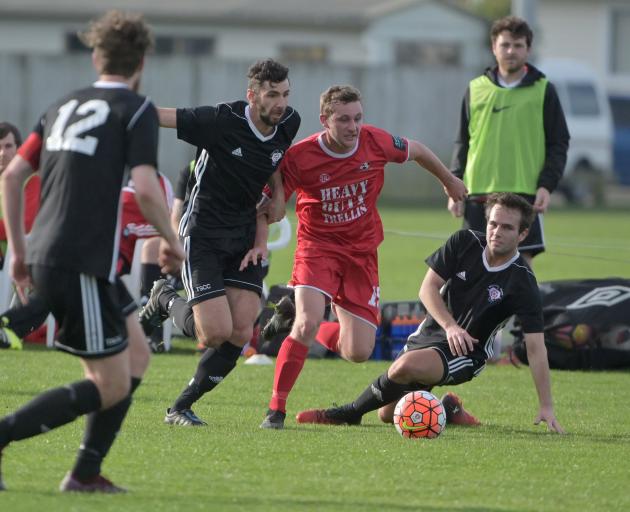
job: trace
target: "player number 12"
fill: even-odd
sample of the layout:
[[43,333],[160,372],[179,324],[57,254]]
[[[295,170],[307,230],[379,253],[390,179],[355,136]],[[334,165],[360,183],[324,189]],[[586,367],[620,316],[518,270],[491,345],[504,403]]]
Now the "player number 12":
[[[105,123],[111,108],[106,101],[97,99],[90,100],[77,107],[79,103],[75,98],[58,108],[58,115],[51,129],[50,135],[46,140],[46,150],[51,151],[72,151],[82,153],[90,156],[94,155],[98,142],[96,137],[87,135],[82,137],[80,136],[86,132]],[[67,126],[68,121],[75,111],[79,115],[89,115]]]

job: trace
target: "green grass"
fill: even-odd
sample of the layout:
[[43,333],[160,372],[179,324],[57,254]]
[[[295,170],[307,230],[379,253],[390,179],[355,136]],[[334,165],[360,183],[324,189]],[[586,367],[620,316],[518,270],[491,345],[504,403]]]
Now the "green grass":
[[[342,511],[375,510],[548,511],[629,510],[630,500],[627,490],[630,449],[627,373],[585,373],[553,372],[553,382],[558,417],[570,434],[560,437],[532,424],[537,408],[531,378],[527,368],[491,367],[474,381],[456,389],[467,405],[485,424],[475,429],[448,427],[437,440],[403,440],[390,425],[380,424],[373,412],[357,427],[297,426],[290,416],[285,431],[261,431],[258,427],[264,413],[273,377],[273,366],[255,367],[240,363],[228,380],[197,404],[196,412],[211,423],[209,428],[194,429],[162,425],[164,410],[192,373],[197,356],[181,351],[155,357],[124,428],[105,465],[106,474],[133,491],[125,496],[64,496],[55,491],[60,480],[70,467],[82,434],[83,420],[47,434],[9,446],[2,464],[10,491],[0,494],[0,511],[177,510],[319,510]],[[79,378],[78,363],[58,352],[31,349],[21,352],[2,352],[2,414],[9,412],[43,389]],[[352,364],[337,360],[309,361],[290,399],[290,411],[350,400],[388,365],[383,362]]]
[[[179,340],[173,353],[155,357],[125,425],[105,465],[105,474],[133,491],[126,496],[65,496],[57,492],[58,483],[71,465],[82,435],[83,420],[36,438],[10,445],[2,461],[5,481],[10,490],[0,494],[0,511],[151,511],[200,510],[294,511],[299,510],[361,511],[365,510],[482,511],[548,511],[630,510],[627,482],[630,469],[630,395],[627,372],[552,372],[557,416],[569,434],[559,437],[531,424],[538,408],[528,368],[489,367],[477,380],[456,388],[468,408],[484,422],[476,429],[448,427],[440,438],[430,441],[404,441],[390,425],[380,424],[372,412],[359,427],[297,426],[292,417],[299,409],[349,401],[388,366],[386,362],[351,364],[338,360],[308,361],[290,399],[287,427],[284,431],[261,431],[258,426],[264,414],[273,380],[273,366],[244,366],[241,361],[228,380],[197,404],[194,410],[211,424],[208,428],[193,429],[163,426],[163,413],[191,376],[197,361],[189,342]],[[546,219],[548,253],[534,260],[540,280],[576,277],[630,276],[629,212],[553,211]],[[460,225],[442,210],[387,209],[383,216],[387,233],[380,254],[382,299],[413,299],[425,270],[423,259]],[[43,390],[81,378],[80,365],[73,357],[29,346],[23,352],[0,351],[0,416],[4,416]],[[291,248],[274,253],[269,283],[283,282],[289,279]],[[393,232],[416,232],[423,236],[404,236]]]

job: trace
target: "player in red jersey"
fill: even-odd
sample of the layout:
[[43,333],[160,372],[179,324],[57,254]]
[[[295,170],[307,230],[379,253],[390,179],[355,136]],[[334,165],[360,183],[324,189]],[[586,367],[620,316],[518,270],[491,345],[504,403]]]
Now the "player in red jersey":
[[364,125],[360,91],[351,86],[332,86],[320,97],[320,120],[325,130],[306,138],[289,149],[280,165],[287,199],[295,191],[297,195],[296,210],[298,218],[297,245],[291,283],[295,288],[296,317],[290,333],[284,341],[278,355],[269,410],[260,428],[283,428],[287,398],[303,366],[309,347],[314,340],[328,300],[332,303],[341,328],[338,339],[333,338],[329,348],[348,360],[358,362],[367,360],[373,350],[379,311],[379,293],[377,248],[383,239],[383,229],[376,203],[384,181],[384,166],[389,162],[401,163],[412,159],[440,180],[448,196],[453,199],[466,197],[466,189],[462,181],[454,177],[433,153],[421,143],[392,135],[386,131],[370,125]]

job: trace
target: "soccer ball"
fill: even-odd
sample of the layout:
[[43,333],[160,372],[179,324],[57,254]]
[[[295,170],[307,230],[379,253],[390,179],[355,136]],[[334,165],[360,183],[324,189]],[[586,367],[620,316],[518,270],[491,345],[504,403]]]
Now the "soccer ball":
[[442,403],[436,396],[427,391],[415,391],[407,394],[399,400],[395,408],[393,421],[396,429],[404,438],[435,438],[444,430],[446,423],[446,413]]

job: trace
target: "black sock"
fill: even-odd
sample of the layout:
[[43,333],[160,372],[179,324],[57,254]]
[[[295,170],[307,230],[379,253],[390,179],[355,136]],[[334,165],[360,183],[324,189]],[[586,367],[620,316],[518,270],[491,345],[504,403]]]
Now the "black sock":
[[101,406],[101,398],[97,387],[92,381],[87,379],[46,391],[15,412],[0,420],[0,448],[13,441],[29,438],[48,431],[73,421],[79,416],[98,410]]
[[133,393],[141,383],[141,378],[131,377],[131,392],[127,397],[108,409],[91,413],[87,418],[84,437],[78,453],[76,462],[72,472],[73,476],[80,480],[85,481],[100,474],[102,462],[113,444],[119,431],[123,421],[126,416],[132,401],[131,397]]
[[361,395],[352,403],[352,407],[358,414],[362,415],[379,408],[401,398],[408,390],[409,384],[398,384],[392,381],[388,378],[387,373],[384,373],[365,389]]
[[242,348],[226,341],[216,349],[211,348],[206,350],[200,360],[195,375],[187,387],[180,395],[174,403],[171,409],[180,411],[186,409],[190,409],[193,403],[197,401],[202,395],[208,392],[218,385],[230,372],[235,367]]
[[152,263],[142,263],[140,273],[140,292],[141,296],[149,296],[151,290],[154,282],[155,281],[163,277],[159,265]]
[[20,304],[4,312],[1,319],[1,325],[10,328],[19,338],[23,338],[41,325],[46,319],[49,313],[48,305],[35,293],[31,293],[28,298],[29,302],[25,305]]
[[167,303],[160,303],[163,308],[168,312],[169,316],[173,318],[174,324],[188,337],[196,339],[194,319],[192,307],[186,300],[181,297],[172,297],[166,296]]

